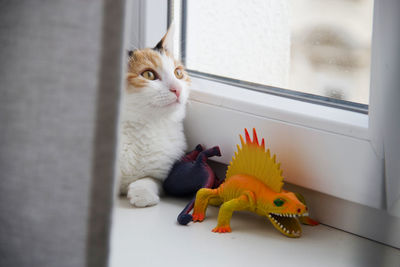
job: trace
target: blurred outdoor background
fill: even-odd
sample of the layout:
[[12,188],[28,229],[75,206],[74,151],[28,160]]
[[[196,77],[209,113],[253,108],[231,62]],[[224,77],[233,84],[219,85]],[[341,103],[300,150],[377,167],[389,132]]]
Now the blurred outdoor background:
[[[188,0],[186,12],[186,31],[183,41],[178,33],[176,37],[177,43],[176,50],[178,54],[181,48],[185,48],[184,60],[188,69],[230,78],[338,99],[365,104],[369,103],[370,63],[373,11],[373,0],[246,0],[206,0],[198,1]],[[181,1],[172,1],[173,18],[179,29],[182,22],[181,13]]]

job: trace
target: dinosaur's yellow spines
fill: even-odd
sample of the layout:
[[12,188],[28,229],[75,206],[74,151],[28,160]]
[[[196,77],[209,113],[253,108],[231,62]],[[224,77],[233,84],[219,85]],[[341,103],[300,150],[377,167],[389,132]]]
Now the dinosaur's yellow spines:
[[275,192],[281,192],[283,184],[282,170],[280,168],[280,163],[276,163],[276,154],[271,158],[269,149],[265,152],[265,143],[263,138],[260,146],[255,129],[253,129],[253,141],[251,141],[247,128],[245,130],[246,143],[240,134],[241,143],[242,147],[237,145],[238,150],[230,163],[226,175],[226,180],[233,175],[242,174],[250,175],[260,180]]

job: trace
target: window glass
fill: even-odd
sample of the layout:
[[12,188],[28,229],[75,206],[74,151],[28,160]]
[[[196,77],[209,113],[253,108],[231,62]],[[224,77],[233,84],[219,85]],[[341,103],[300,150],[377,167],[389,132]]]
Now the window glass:
[[204,0],[198,1],[189,0],[185,1],[171,1],[170,11],[178,29],[176,50],[180,52],[188,69],[199,72],[261,85],[289,89],[293,91],[335,99],[348,101],[367,105],[369,100],[370,64],[373,0],[247,0]]

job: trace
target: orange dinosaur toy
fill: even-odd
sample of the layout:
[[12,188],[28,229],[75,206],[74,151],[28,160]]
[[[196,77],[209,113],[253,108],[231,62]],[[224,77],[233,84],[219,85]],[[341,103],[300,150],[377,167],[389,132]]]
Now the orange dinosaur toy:
[[282,190],[283,182],[282,171],[280,168],[280,164],[276,163],[276,155],[271,158],[269,149],[265,152],[265,143],[263,138],[260,146],[255,129],[253,129],[253,141],[251,141],[248,131],[245,129],[246,144],[241,135],[240,136],[242,147],[237,146],[238,150],[233,158],[227,170],[225,182],[216,189],[200,189],[197,193],[194,208],[193,217],[193,221],[203,221],[205,216],[206,209],[209,203],[222,203],[218,217],[218,225],[212,231],[222,233],[231,232],[230,220],[234,211],[247,210],[268,218],[275,228],[288,237],[301,237],[301,228],[298,220],[304,224],[317,225],[318,223],[308,217],[307,208],[303,197],[299,194]]

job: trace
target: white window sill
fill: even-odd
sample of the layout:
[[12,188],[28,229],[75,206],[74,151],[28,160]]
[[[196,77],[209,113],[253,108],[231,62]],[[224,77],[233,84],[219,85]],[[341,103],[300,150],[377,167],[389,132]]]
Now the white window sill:
[[310,103],[300,101],[246,89],[201,78],[193,77],[192,80],[191,94],[190,99],[198,102],[205,103],[237,111],[244,112],[254,115],[278,121],[320,130],[352,137],[365,140],[369,140],[368,127],[368,115],[351,111]]
[[224,234],[218,234],[210,232],[217,222],[218,207],[209,207],[205,221],[201,223],[191,223],[187,226],[177,225],[176,216],[186,204],[185,200],[165,198],[157,206],[146,208],[135,208],[130,205],[125,197],[117,200],[114,212],[111,242],[111,256],[110,267],[137,266],[172,266],[176,267],[185,266],[313,266],[337,267],[360,266],[366,267],[387,266],[398,266],[400,255],[400,250],[377,243],[324,225],[314,227],[302,226],[303,232],[302,237],[295,239],[287,238],[274,229],[266,219],[250,213],[242,212],[235,212],[231,221],[232,233]]

